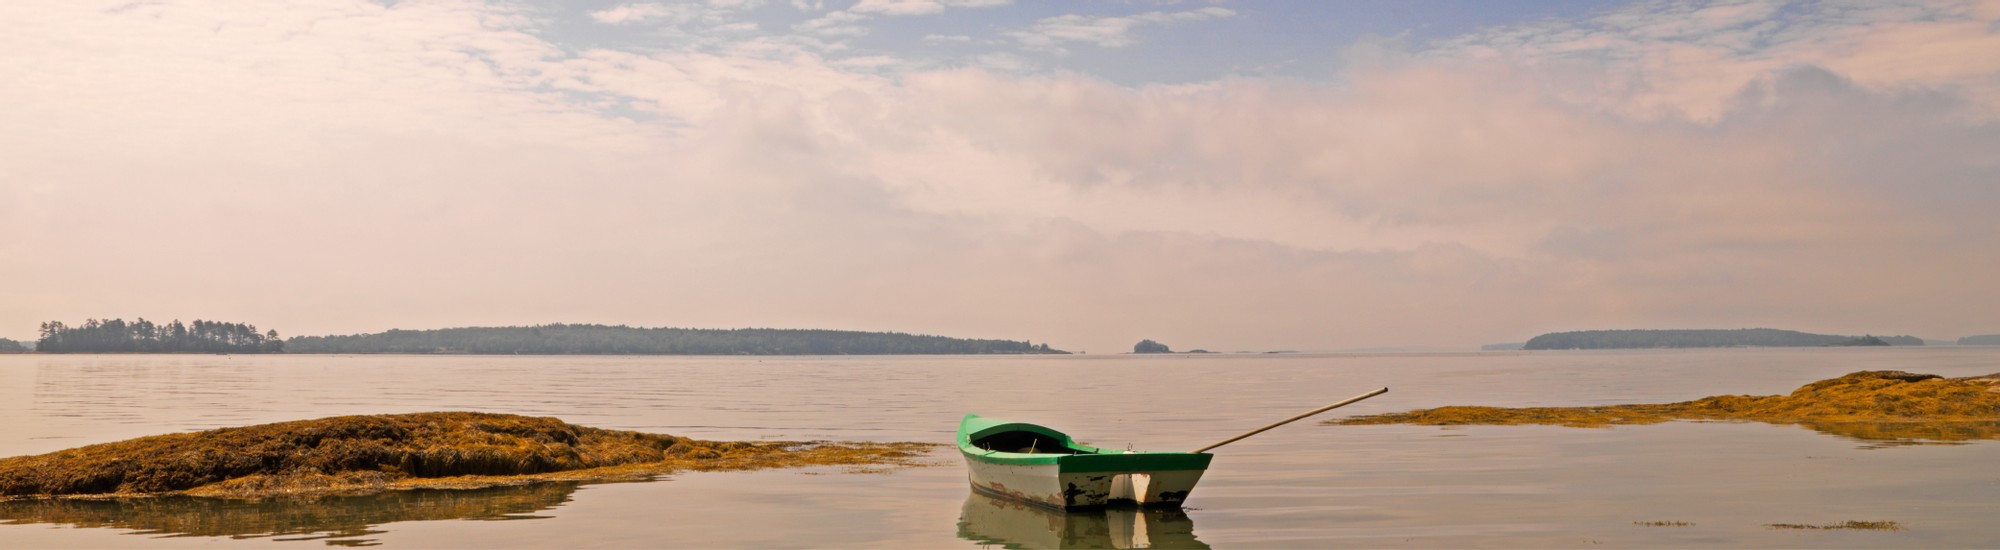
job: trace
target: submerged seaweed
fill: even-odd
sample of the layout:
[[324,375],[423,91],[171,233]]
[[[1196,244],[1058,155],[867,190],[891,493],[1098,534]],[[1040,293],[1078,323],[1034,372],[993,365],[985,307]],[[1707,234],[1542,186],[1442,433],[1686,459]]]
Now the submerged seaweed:
[[1805,524],[1765,524],[1768,529],[1820,530],[1865,530],[1888,531],[1901,531],[1908,530],[1897,521],[1860,521],[1851,520],[1836,524],[1825,525]]
[[553,418],[467,412],[427,413],[337,417],[146,437],[37,455],[0,459],[0,497],[26,496],[184,494],[199,496],[253,497],[275,495],[358,493],[417,488],[473,488],[547,481],[639,479],[680,470],[726,470],[825,465],[909,465],[930,445],[917,443],[715,442],[665,435],[574,426]]
[[1693,522],[1679,521],[1633,521],[1633,525],[1653,527],[1689,527],[1697,525]]
[[1325,424],[1515,425],[1534,424],[1580,427],[1602,427],[1621,424],[1648,424],[1676,420],[1740,420],[1799,425],[1822,432],[1865,440],[1908,441],[1956,441],[2000,438],[2000,374],[1956,379],[1897,371],[1863,371],[1806,385],[1787,395],[1763,396],[1724,395],[1677,403],[1578,407],[1507,408],[1471,406],[1454,406],[1333,420]]

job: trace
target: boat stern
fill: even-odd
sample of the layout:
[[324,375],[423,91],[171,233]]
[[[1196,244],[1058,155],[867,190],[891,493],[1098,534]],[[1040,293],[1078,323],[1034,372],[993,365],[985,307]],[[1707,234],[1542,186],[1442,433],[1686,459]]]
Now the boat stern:
[[1060,462],[1065,507],[1070,508],[1124,504],[1146,506],[1178,506],[1187,499],[1211,460],[1212,454],[1165,452],[1158,453],[1128,452],[1123,454],[1079,455],[1064,457]]

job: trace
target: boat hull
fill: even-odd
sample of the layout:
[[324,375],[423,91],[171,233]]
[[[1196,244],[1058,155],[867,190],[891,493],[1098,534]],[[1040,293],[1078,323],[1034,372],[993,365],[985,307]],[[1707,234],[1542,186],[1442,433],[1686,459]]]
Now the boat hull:
[[[978,493],[1053,509],[1066,510],[1122,504],[1178,507],[1185,501],[1201,477],[1213,456],[1203,453],[1177,453],[1109,451],[1074,443],[1068,436],[1040,426],[985,419],[969,415],[960,430],[960,446],[968,466],[968,482]],[[1033,452],[1007,452],[981,447],[981,441],[991,441],[997,434],[1004,438],[1009,431],[1021,433],[1032,432],[1048,438],[1052,443]]]
[[1203,470],[1061,473],[1058,467],[993,465],[969,459],[969,482],[974,490],[984,495],[1020,501],[1052,509],[1078,509],[1120,504],[1134,504],[1144,506],[1179,506],[1184,502],[1202,476]]

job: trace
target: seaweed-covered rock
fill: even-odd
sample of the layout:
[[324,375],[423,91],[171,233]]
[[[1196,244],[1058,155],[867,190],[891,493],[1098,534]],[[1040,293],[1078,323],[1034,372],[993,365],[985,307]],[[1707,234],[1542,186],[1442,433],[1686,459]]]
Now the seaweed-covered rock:
[[1410,424],[1433,425],[1485,424],[1491,425],[1540,424],[1580,427],[1655,423],[1678,419],[1703,420],[1740,420],[1804,424],[1819,430],[1866,438],[1863,434],[1877,434],[1886,439],[1900,433],[1912,438],[1989,439],[2000,435],[1994,424],[2000,421],[2000,374],[1955,379],[1898,371],[1863,371],[1807,384],[1786,395],[1762,396],[1724,395],[1677,403],[1578,407],[1508,408],[1456,406],[1333,420],[1328,424]]
[[[516,477],[636,465],[651,466],[625,473],[658,473],[683,468],[754,468],[817,464],[891,464],[913,455],[914,444],[836,444],[708,442],[673,436],[575,426],[554,418],[470,412],[435,412],[409,414],[335,417],[147,437],[70,449],[47,454],[0,459],[0,497],[28,495],[138,494],[191,491],[237,495],[383,489],[417,480],[471,476]],[[489,485],[507,482],[488,480],[469,485]]]

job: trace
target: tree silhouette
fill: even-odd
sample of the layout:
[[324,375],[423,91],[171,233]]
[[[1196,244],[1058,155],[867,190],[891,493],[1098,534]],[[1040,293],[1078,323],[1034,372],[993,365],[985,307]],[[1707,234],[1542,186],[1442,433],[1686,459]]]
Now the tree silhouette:
[[1172,353],[1169,347],[1165,345],[1149,339],[1144,339],[1135,345],[1133,353],[1143,354],[1158,353]]
[[197,320],[186,326],[177,320],[162,326],[140,317],[130,324],[121,319],[87,319],[82,325],[73,327],[59,321],[44,322],[40,325],[41,335],[37,343],[37,351],[52,353],[282,353],[284,343],[274,330],[261,335],[253,325]]

